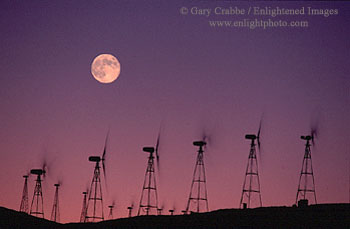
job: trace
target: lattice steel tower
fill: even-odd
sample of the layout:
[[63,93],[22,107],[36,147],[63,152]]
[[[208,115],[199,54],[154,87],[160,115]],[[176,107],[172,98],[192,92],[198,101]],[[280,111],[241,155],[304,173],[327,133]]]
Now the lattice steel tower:
[[102,163],[102,167],[104,175],[105,181],[106,183],[106,169],[105,162],[109,133],[108,131],[105,141],[104,149],[102,155],[102,157],[98,156],[90,156],[88,160],[91,162],[95,162],[94,174],[93,177],[89,191],[89,196],[87,201],[85,214],[85,218],[84,222],[92,222],[103,221],[104,219],[103,203],[102,192],[101,182],[100,169],[100,162]]
[[186,212],[201,212],[201,209],[205,208],[205,211],[209,211],[207,194],[205,170],[203,156],[203,148],[206,144],[206,142],[204,141],[196,141],[192,144],[199,147],[197,158],[192,180],[190,193],[189,196],[186,208]]
[[35,216],[44,218],[43,197],[42,191],[42,187],[41,182],[42,182],[41,177],[43,175],[45,175],[46,171],[41,169],[32,169],[31,172],[31,174],[37,175],[36,183],[35,185],[33,197],[30,210],[30,214]]
[[20,210],[18,211],[23,212],[24,212],[28,214],[29,209],[28,198],[28,177],[29,177],[28,175],[24,175],[23,178],[25,178],[24,186],[23,189],[21,202],[20,206]]
[[144,215],[157,214],[158,204],[158,198],[156,182],[155,170],[154,161],[154,147],[145,147],[144,146],[143,151],[149,153],[148,161],[147,165],[148,164],[145,175],[139,207],[137,215]]
[[58,192],[60,184],[55,184],[53,185],[57,188],[55,188],[55,194],[54,199],[53,206],[51,214],[51,221],[58,222],[60,222],[60,218],[59,203],[59,197]]
[[258,165],[256,151],[256,146],[255,141],[257,138],[258,144],[259,147],[260,143],[259,138],[260,132],[260,128],[257,136],[252,134],[246,135],[245,138],[251,140],[250,151],[248,159],[248,163],[246,169],[241,198],[240,203],[240,208],[244,208],[249,207],[247,208],[262,206],[262,202],[260,189],[260,185],[258,169]]
[[101,158],[98,156],[90,156],[88,161],[95,162],[96,162],[94,172],[93,178],[91,183],[89,195],[86,208],[85,222],[94,222],[104,220],[103,204],[102,191],[101,183],[100,170],[100,164]]
[[301,136],[301,139],[306,141],[305,148],[305,152],[303,160],[302,167],[299,180],[298,189],[296,199],[296,203],[300,200],[308,200],[308,201],[314,197],[314,203],[317,204],[314,178],[312,165],[311,154],[311,148],[310,139],[314,144],[314,137],[313,135],[309,135],[307,136]]
[[89,192],[84,192],[82,193],[83,195],[83,202],[81,214],[80,218],[80,222],[84,222],[86,217],[87,205],[87,193]]

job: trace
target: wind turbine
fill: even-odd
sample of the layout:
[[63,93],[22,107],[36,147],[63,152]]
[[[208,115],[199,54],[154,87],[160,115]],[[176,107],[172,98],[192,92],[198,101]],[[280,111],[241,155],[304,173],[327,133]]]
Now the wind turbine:
[[60,182],[59,182],[55,184],[54,183],[55,189],[54,201],[52,210],[51,215],[51,221],[58,222],[60,222],[60,218],[59,203],[59,197],[58,193],[59,187],[60,187],[62,183]]
[[148,161],[147,164],[148,164],[145,175],[144,182],[141,195],[139,207],[137,216],[138,215],[140,215],[144,214],[148,215],[153,213],[156,214],[158,213],[158,198],[156,181],[154,161],[154,155],[155,153],[158,170],[159,173],[160,164],[159,161],[159,149],[160,133],[160,129],[157,138],[156,147],[144,147],[143,150],[144,152],[149,153]]
[[201,212],[204,207],[205,211],[209,211],[207,194],[206,183],[206,178],[205,173],[203,148],[208,144],[204,141],[205,137],[204,136],[202,141],[197,141],[193,142],[193,145],[199,147],[197,158],[192,180],[190,192],[186,208],[186,212],[197,212],[197,213]]
[[115,206],[115,201],[113,201],[111,206],[110,204],[108,207],[110,210],[109,209],[109,214],[108,219],[111,220],[114,218],[113,215],[113,210]]
[[89,191],[89,195],[87,204],[86,209],[86,213],[84,222],[94,222],[104,220],[103,203],[102,192],[100,172],[100,161],[102,164],[102,168],[104,176],[106,183],[106,171],[105,162],[107,147],[109,132],[108,132],[106,137],[104,149],[102,155],[102,157],[98,156],[90,156],[88,160],[91,162],[95,162],[94,174],[93,177]]
[[[259,128],[257,134],[249,134],[245,135],[245,139],[251,140],[250,149],[248,160],[248,163],[246,169],[241,198],[240,203],[240,208],[248,208],[252,207],[252,202],[254,202],[255,206],[262,206],[261,194],[260,189],[260,185],[258,169],[258,165],[255,140],[257,140],[257,145],[261,156],[261,150],[260,135],[261,131],[262,119],[261,119],[259,124]],[[256,204],[256,195],[258,199],[258,204]]]
[[35,216],[44,218],[44,206],[43,202],[42,183],[42,176],[45,177],[46,175],[46,161],[44,161],[41,169],[33,169],[29,172],[32,174],[37,176],[33,197],[30,210],[30,214]]
[[296,205],[300,200],[302,205],[303,204],[308,204],[309,199],[314,198],[314,203],[317,204],[317,202],[315,188],[314,176],[313,171],[311,155],[311,145],[315,146],[315,138],[317,138],[318,130],[316,126],[311,128],[310,135],[305,136],[301,136],[301,139],[306,141],[305,147],[305,151],[300,175],[296,199]]
[[22,195],[21,203],[20,206],[20,210],[18,211],[23,212],[24,212],[28,214],[29,209],[28,205],[29,207],[28,200],[28,180],[29,174],[27,174],[22,177],[25,179],[24,184]]

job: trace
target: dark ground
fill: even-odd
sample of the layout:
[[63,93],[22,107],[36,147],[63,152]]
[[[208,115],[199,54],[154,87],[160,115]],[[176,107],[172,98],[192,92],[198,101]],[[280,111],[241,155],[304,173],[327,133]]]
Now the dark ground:
[[187,215],[161,216],[144,216],[111,220],[98,223],[90,223],[82,224],[78,223],[58,224],[47,220],[41,219],[22,213],[12,210],[0,207],[0,228],[94,228],[182,228],[186,227],[195,228],[253,228],[343,228],[350,228],[350,204],[321,204],[319,205],[312,205],[304,208],[292,207],[267,207],[252,209],[227,209],[204,213]]

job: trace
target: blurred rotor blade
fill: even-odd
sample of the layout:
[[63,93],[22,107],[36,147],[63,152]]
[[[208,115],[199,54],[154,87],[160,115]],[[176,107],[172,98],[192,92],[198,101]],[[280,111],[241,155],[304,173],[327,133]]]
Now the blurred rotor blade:
[[159,131],[157,139],[156,146],[155,150],[157,163],[158,169],[159,170],[160,170],[159,157],[159,147],[160,135],[160,131]]
[[106,155],[106,151],[108,150],[106,150],[108,142],[109,136],[109,134],[110,130],[108,130],[105,141],[104,150],[102,156],[102,160],[104,160]]
[[159,172],[160,170],[160,150],[159,152],[160,138],[161,134],[163,125],[163,120],[160,124],[159,130],[158,133],[156,145],[155,150],[157,165]]
[[311,136],[312,144],[315,145],[315,138],[317,138],[318,133],[318,129],[317,125],[315,125],[311,127]]
[[106,136],[104,148],[101,160],[102,162],[102,167],[105,180],[105,183],[107,187],[106,169],[106,165],[105,163],[107,148],[109,137],[110,130],[108,129],[107,135]]
[[261,145],[260,138],[262,123],[263,117],[261,116],[259,124],[259,128],[257,134],[257,141],[259,152],[260,152]]
[[46,158],[44,158],[42,164],[42,168],[41,168],[43,171],[43,177],[45,178],[46,177],[46,173],[48,169],[48,164]]

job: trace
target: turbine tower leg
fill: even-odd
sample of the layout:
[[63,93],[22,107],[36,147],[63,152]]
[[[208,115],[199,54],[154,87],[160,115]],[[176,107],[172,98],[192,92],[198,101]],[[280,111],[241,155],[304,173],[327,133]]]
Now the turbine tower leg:
[[296,204],[297,204],[299,200],[306,200],[310,201],[313,197],[315,205],[317,202],[315,189],[315,185],[313,171],[312,165],[310,143],[308,139],[306,142],[305,148],[305,152],[303,160],[302,167],[299,179],[298,189],[296,199]]
[[253,139],[252,141],[250,151],[248,159],[248,163],[246,169],[241,198],[240,203],[240,208],[242,208],[249,207],[247,208],[256,207],[262,207],[262,202],[260,188],[260,183],[258,169],[258,164],[256,154],[256,149],[255,144]]
[[60,218],[59,205],[58,190],[60,185],[58,184],[53,185],[56,187],[55,193],[53,206],[51,214],[51,221],[58,222],[60,222]]
[[86,208],[86,213],[84,222],[93,222],[102,221],[104,220],[103,203],[102,192],[100,174],[100,167],[98,162],[96,162],[96,165],[94,171],[94,175],[91,184],[90,189],[89,196]]
[[[197,158],[192,180],[190,193],[189,196],[185,212],[201,212],[201,211],[204,206],[205,211],[209,211],[207,194],[205,170],[203,156],[203,150],[201,145],[198,151]],[[204,201],[204,205],[203,207],[203,203]]]
[[24,186],[22,196],[20,207],[20,212],[24,212],[28,214],[29,207],[27,206],[29,205],[28,202],[28,175],[24,175],[23,178],[25,178]]
[[141,195],[139,207],[137,215],[141,215],[145,214],[147,215],[154,214],[152,213],[157,214],[158,204],[158,198],[156,182],[154,163],[154,158],[153,153],[150,153],[150,155],[148,159],[148,164],[145,175],[144,182]]
[[41,181],[41,176],[39,175],[38,174],[35,187],[32,201],[31,206],[30,213],[31,215],[44,218],[43,199]]

